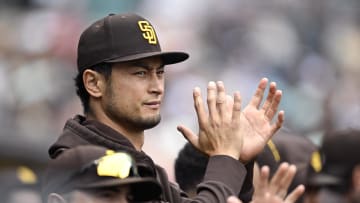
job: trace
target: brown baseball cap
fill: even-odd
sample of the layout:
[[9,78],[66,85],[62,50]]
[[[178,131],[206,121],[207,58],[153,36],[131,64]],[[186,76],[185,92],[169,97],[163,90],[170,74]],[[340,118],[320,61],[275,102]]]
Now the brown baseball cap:
[[360,165],[360,150],[359,146],[360,140],[360,129],[347,129],[345,130],[329,131],[324,134],[321,147],[321,156],[323,163],[317,173],[312,173],[308,181],[314,185],[322,186],[327,185],[337,185],[347,187],[350,183],[352,172],[355,166]]
[[110,14],[92,24],[81,34],[78,46],[78,55],[77,62],[79,72],[94,65],[104,62],[111,63],[128,61],[155,56],[161,56],[163,60],[164,65],[172,64],[181,62],[187,59],[190,56],[184,52],[162,52],[159,41],[154,28],[148,20],[136,14],[130,13],[125,13],[123,14]]
[[51,159],[45,171],[42,184],[42,191],[43,197],[47,197],[50,193],[57,193],[62,194],[70,192],[74,190],[82,190],[102,188],[109,188],[123,186],[129,186],[131,195],[135,201],[147,201],[159,199],[162,190],[160,185],[154,177],[140,177],[137,172],[137,168],[133,158],[128,153],[122,152],[116,152],[103,147],[90,145],[85,145],[69,149],[66,150],[55,159]]

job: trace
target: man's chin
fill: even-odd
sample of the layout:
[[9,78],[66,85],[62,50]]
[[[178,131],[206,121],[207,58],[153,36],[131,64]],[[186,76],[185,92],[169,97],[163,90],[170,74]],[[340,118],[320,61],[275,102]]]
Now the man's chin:
[[144,129],[150,129],[156,126],[160,123],[161,119],[161,117],[158,113],[158,115],[151,117],[150,117],[143,119],[143,122],[142,120],[141,124]]

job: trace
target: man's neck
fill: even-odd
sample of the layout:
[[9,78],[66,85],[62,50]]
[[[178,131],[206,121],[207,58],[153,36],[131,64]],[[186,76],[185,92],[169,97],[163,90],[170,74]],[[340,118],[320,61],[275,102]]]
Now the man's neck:
[[99,115],[95,115],[90,113],[85,115],[88,119],[96,120],[110,127],[121,134],[125,137],[130,141],[137,151],[141,151],[144,143],[144,131],[138,131],[132,130],[125,128],[121,125],[120,125],[109,118],[110,117]]

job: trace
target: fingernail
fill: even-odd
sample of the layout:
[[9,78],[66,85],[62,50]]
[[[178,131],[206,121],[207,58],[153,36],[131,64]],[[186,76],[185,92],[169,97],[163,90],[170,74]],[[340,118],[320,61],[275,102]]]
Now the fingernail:
[[214,81],[211,81],[207,84],[210,86],[216,86],[216,85]]

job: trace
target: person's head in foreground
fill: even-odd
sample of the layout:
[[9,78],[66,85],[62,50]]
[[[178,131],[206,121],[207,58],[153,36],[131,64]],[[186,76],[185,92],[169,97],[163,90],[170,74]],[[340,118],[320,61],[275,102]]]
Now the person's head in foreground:
[[135,162],[129,154],[122,152],[116,152],[102,147],[86,145],[88,146],[80,146],[66,150],[58,157],[50,161],[46,169],[43,179],[42,190],[43,196],[48,203],[85,203],[89,202],[94,203],[107,202],[105,203],[116,202],[147,201],[158,199],[161,193],[161,187],[157,181],[153,178],[147,177],[139,177],[137,173],[137,168]]

